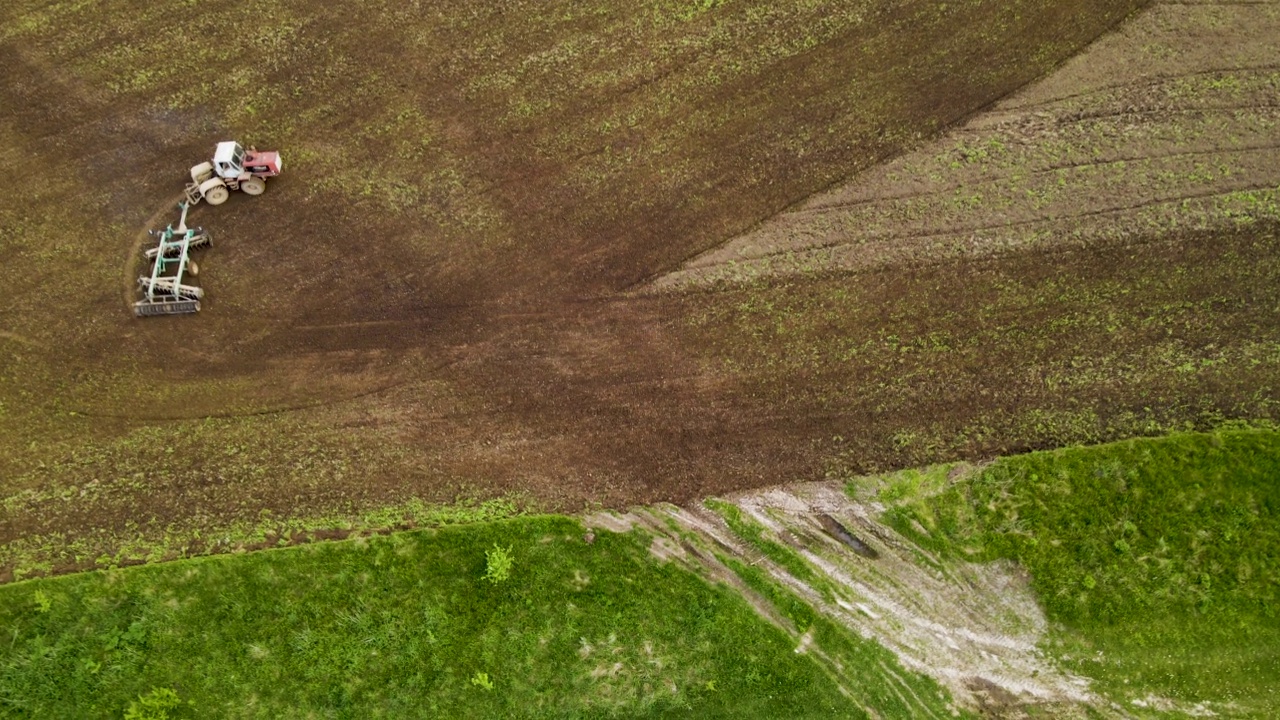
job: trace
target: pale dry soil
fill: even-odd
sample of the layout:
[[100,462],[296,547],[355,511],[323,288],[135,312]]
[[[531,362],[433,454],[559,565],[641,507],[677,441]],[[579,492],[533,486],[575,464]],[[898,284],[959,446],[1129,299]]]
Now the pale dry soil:
[[[811,653],[846,687],[856,682],[846,661],[814,641],[812,629],[797,627],[768,600],[746,585],[725,562],[728,557],[753,566],[830,620],[891,650],[906,669],[932,677],[962,706],[988,717],[1132,717],[1128,710],[1092,691],[1089,679],[1064,670],[1042,648],[1049,626],[1022,568],[1005,561],[981,564],[939,558],[878,520],[885,508],[875,499],[878,487],[865,481],[852,499],[836,481],[791,484],[741,493],[728,498],[752,522],[763,528],[764,539],[792,548],[819,580],[805,579],[772,560],[727,525],[716,511],[704,505],[662,505],[621,512],[602,512],[586,517],[586,525],[621,532],[639,527],[654,536],[651,552],[662,561],[677,562],[711,580],[735,587],[763,617],[793,635],[797,653]],[[1176,715],[1209,716],[1217,714],[1210,703],[1187,705],[1152,695],[1136,705]],[[856,552],[823,527],[819,515],[831,516],[877,555],[872,559]],[[881,679],[923,714],[928,710],[911,702],[913,690],[886,668]],[[981,468],[962,463],[950,469],[949,481],[956,482]]]
[[[1036,646],[1048,628],[1023,572],[1011,564],[944,563],[875,519],[884,508],[848,499],[838,483],[804,483],[749,492],[729,498],[750,520],[765,528],[765,538],[792,547],[835,595],[770,560],[730,528],[719,515],[706,507],[663,505],[620,514],[602,513],[586,518],[589,525],[616,530],[639,526],[655,535],[652,550],[660,559],[677,562],[711,579],[737,588],[762,616],[792,634],[798,651],[814,654],[844,684],[855,682],[839,657],[825,653],[808,628],[798,628],[767,600],[744,584],[723,561],[729,557],[755,567],[829,619],[892,650],[906,669],[930,676],[949,691],[957,703],[978,712],[995,703],[1003,708],[1033,706],[1058,713],[1083,704],[1104,708],[1109,704],[1090,691],[1087,679],[1061,672]],[[817,515],[829,514],[879,555],[874,560],[860,555],[823,530]],[[909,695],[911,689],[902,684],[895,691]],[[886,673],[884,681],[895,685],[894,676]]]

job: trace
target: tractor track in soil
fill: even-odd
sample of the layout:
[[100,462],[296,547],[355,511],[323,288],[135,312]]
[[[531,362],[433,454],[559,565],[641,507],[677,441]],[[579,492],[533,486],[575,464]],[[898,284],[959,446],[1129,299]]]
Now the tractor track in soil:
[[[1072,170],[1163,159],[1181,158],[1212,157],[1268,150],[1280,150],[1280,144],[1268,143],[1258,145],[1220,149],[1212,149],[1154,154],[1124,156],[1089,162],[1075,162],[1052,165],[1026,173],[1027,176],[1047,175],[1060,170]],[[947,195],[961,189],[978,188],[1003,182],[1005,178],[986,178],[975,181],[944,186],[927,192],[897,195],[888,195],[842,203],[806,207],[794,211],[794,215],[816,214],[861,207],[887,201],[907,201]]]
[[[86,418],[100,420],[126,421],[136,423],[169,423],[196,422],[213,419],[220,420],[269,416],[332,407],[389,392],[404,385],[404,381],[385,384],[357,392],[353,395],[284,406],[242,411],[203,412],[199,414],[111,413],[76,407],[69,408],[59,407],[58,411],[67,411]],[[51,412],[56,409],[51,406],[46,406],[46,410]]]
[[[1176,80],[1183,80],[1245,72],[1271,72],[1280,71],[1280,64],[1268,63],[1265,64],[1215,67],[1183,73],[1153,76],[1145,78],[1138,82],[1120,83],[1105,85],[1078,92],[1058,95],[1045,99],[1032,101],[1017,100],[1000,102],[989,114],[991,119],[997,120],[1007,115],[1020,115],[1028,111],[1077,101],[1119,91],[1129,91],[1156,88]],[[1206,2],[1201,4],[1207,6],[1229,5],[1234,3],[1220,2]],[[1274,0],[1262,0],[1256,5],[1274,5]],[[1176,5],[1180,3],[1161,2],[1160,5]]]
[[[1067,221],[1133,211],[1144,208],[1228,195],[1233,193],[1272,189],[1276,184],[1269,183],[1252,183],[1224,190],[1209,191],[1198,194],[1180,194],[1169,197],[1114,207],[1093,209],[1062,217],[1052,218],[1056,222]],[[942,230],[927,232],[895,234],[891,238],[896,241],[908,241],[918,239],[1014,228],[1043,224],[1045,219],[1033,219],[1020,221],[968,226],[952,226]],[[857,240],[850,242],[818,243],[806,246],[805,250],[821,250],[853,244],[861,244],[862,240]]]

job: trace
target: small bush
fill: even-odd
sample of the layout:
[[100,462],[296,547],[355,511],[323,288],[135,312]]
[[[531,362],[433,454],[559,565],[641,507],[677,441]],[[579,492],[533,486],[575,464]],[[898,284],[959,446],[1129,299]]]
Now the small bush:
[[491,691],[494,689],[494,684],[486,672],[477,672],[471,679],[470,681],[472,685]]
[[514,562],[510,547],[504,548],[495,543],[492,549],[486,551],[487,568],[484,578],[495,584],[500,583],[508,579]]
[[124,720],[166,720],[170,718],[169,711],[179,708],[182,702],[175,691],[169,688],[153,688],[151,692],[139,696],[137,700],[131,702],[124,715]]

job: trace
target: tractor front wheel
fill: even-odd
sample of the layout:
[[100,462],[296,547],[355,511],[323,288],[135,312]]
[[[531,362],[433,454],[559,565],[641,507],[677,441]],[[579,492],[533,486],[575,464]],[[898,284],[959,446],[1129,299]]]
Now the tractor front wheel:
[[257,196],[263,193],[265,189],[265,182],[262,178],[252,177],[240,183],[240,190],[249,195]]

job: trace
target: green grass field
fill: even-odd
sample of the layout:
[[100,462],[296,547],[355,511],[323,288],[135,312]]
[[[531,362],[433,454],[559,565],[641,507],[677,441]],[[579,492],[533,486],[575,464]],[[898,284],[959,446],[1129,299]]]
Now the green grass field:
[[[782,618],[781,627],[768,623],[735,591],[651,556],[646,532],[597,532],[590,544],[574,518],[538,516],[27,581],[0,587],[0,623],[8,636],[0,658],[0,716],[9,717],[717,717],[943,717],[956,708],[934,680],[906,671],[889,651],[844,629],[743,561],[724,558],[730,569]],[[901,472],[883,479],[878,495],[891,525],[944,558],[982,562],[1007,557],[1025,566],[1053,628],[1042,649],[1129,710],[1166,715],[1168,700],[1185,710],[1199,703],[1228,716],[1267,717],[1280,710],[1273,688],[1280,687],[1280,535],[1275,522],[1280,500],[1280,432],[1236,430],[1148,439],[1004,458],[961,480],[943,469]],[[793,566],[803,561],[790,550],[771,543],[730,503],[711,503],[734,529]]]
[[1133,440],[1092,448],[1075,448],[1000,459],[969,481],[958,483],[937,494],[891,491],[886,495],[899,503],[887,512],[890,522],[925,546],[976,560],[1012,558],[1030,570],[1036,592],[1056,630],[1049,646],[1071,669],[1097,679],[1097,688],[1129,705],[1150,693],[1188,703],[1205,702],[1250,717],[1275,717],[1280,711],[1280,552],[1280,433],[1258,429]]
[[[168,717],[333,717],[868,717],[856,702],[840,692],[837,678],[727,588],[708,584],[686,570],[651,559],[644,534],[598,532],[592,544],[574,519],[546,516],[31,581],[0,587],[0,623],[7,631],[0,662],[0,715],[7,717],[119,717],[127,710],[169,706]],[[884,649],[830,627],[822,636],[847,654],[856,651],[911,678]],[[892,691],[854,687],[852,695],[892,702]],[[947,701],[930,680],[917,677],[914,684],[930,687],[940,709]]]

